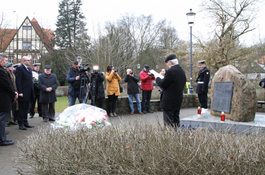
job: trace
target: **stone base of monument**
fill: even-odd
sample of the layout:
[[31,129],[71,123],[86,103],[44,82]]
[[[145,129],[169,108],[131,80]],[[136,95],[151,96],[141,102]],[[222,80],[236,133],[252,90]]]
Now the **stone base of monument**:
[[208,112],[201,114],[203,115],[196,115],[184,118],[182,118],[180,122],[180,126],[185,125],[183,126],[190,125],[192,128],[198,125],[200,126],[198,127],[206,127],[210,130],[217,130],[215,131],[221,130],[225,130],[231,132],[247,134],[265,133],[265,115],[256,115],[254,121],[248,122],[238,122],[227,119],[223,122],[224,121],[221,121],[220,117],[214,116],[210,114],[210,111],[206,111]]

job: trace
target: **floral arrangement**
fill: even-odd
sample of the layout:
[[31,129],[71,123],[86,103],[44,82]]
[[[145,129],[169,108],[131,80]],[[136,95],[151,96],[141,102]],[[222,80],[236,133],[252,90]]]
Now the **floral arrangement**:
[[67,108],[56,118],[56,122],[53,124],[54,128],[70,127],[70,128],[74,129],[82,125],[84,125],[88,127],[89,128],[98,127],[102,127],[111,125],[108,121],[107,112],[101,108],[86,104],[78,104]]

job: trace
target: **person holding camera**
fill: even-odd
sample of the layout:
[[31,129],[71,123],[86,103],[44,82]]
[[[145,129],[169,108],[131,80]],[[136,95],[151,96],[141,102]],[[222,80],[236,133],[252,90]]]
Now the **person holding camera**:
[[107,89],[106,87],[108,97],[109,109],[109,115],[110,117],[117,116],[116,111],[116,103],[117,99],[120,94],[119,82],[121,81],[121,78],[117,72],[114,68],[113,66],[107,66],[107,71],[106,75],[107,83]]
[[104,72],[100,72],[98,65],[94,65],[96,66],[93,66],[93,70],[90,75],[91,75],[90,78],[91,79],[90,82],[89,99],[91,99],[91,105],[93,105],[102,108],[103,106],[103,99],[105,98],[105,94],[104,90],[103,83],[105,79]]
[[[78,61],[74,61],[72,66],[69,70],[67,76],[67,81],[69,84],[68,90],[69,100],[69,106],[70,106],[74,105],[77,98],[78,98],[80,104],[81,103],[86,103],[86,95],[85,95],[87,92],[87,84],[89,83],[89,79],[87,71],[84,72],[86,73],[81,73],[79,70],[80,65]],[[80,91],[81,82],[82,76],[84,76],[86,81],[85,80],[84,91],[84,96],[80,96],[82,95]]]
[[127,81],[127,92],[129,101],[129,105],[131,109],[131,113],[129,114],[134,114],[133,100],[133,96],[135,98],[137,105],[138,112],[141,114],[143,114],[141,110],[141,104],[139,94],[139,88],[137,82],[139,82],[139,76],[135,75],[135,73],[133,73],[131,69],[127,69],[127,74],[124,80],[126,83]]
[[145,65],[143,70],[140,73],[141,84],[142,94],[142,109],[144,114],[149,113],[153,113],[153,112],[150,108],[150,104],[151,96],[153,88],[153,80],[155,79],[154,75],[150,72],[149,71],[149,65]]

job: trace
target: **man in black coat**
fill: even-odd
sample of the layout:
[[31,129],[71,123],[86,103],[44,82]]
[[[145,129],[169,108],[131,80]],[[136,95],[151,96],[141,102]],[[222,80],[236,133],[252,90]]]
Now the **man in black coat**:
[[40,68],[41,63],[37,63],[33,64],[33,69],[32,73],[33,77],[34,93],[34,97],[30,103],[30,118],[33,118],[35,114],[35,105],[37,100],[37,108],[39,116],[40,117],[42,117],[42,110],[41,105],[39,100],[40,98],[40,91],[38,83],[38,78],[40,74],[43,74],[43,72],[39,70]]
[[169,125],[175,128],[175,127],[179,126],[180,121],[179,117],[179,113],[181,106],[183,98],[183,90],[186,83],[186,78],[185,73],[178,63],[178,62],[177,58],[175,54],[171,54],[166,57],[165,61],[167,65],[169,68],[166,72],[166,73],[163,79],[156,77],[156,81],[157,85],[163,89],[161,96],[160,104],[160,108],[163,109],[163,118],[165,125]]
[[197,86],[196,91],[196,92],[198,95],[199,101],[201,105],[202,111],[202,113],[204,113],[206,112],[208,107],[207,104],[207,99],[208,87],[210,76],[210,71],[207,69],[205,60],[202,60],[198,61],[198,62],[200,69],[200,70],[196,79]]
[[35,126],[29,125],[28,121],[27,116],[29,110],[29,106],[30,102],[34,97],[34,89],[33,84],[32,71],[30,67],[30,65],[31,61],[29,57],[25,56],[24,55],[21,59],[22,64],[17,68],[15,73],[16,79],[16,83],[18,95],[19,108],[18,113],[18,119],[19,129],[22,130],[27,130],[27,128],[32,128]]
[[14,88],[8,72],[3,68],[6,67],[6,66],[8,62],[8,59],[6,55],[2,54],[0,54],[0,99],[0,146],[2,146],[13,145],[14,143],[12,140],[6,139],[5,126],[6,122],[10,112],[12,109],[12,104],[15,99],[17,99],[18,95]]
[[139,93],[139,87],[137,83],[138,83],[140,79],[139,76],[135,75],[135,73],[133,73],[131,69],[127,69],[127,74],[124,80],[124,81],[128,83],[127,86],[127,92],[129,101],[129,105],[131,110],[131,113],[129,114],[134,114],[133,97],[135,98],[137,104],[138,112],[141,114],[143,114],[141,109],[141,105]]
[[89,93],[89,99],[91,99],[91,105],[93,105],[102,108],[103,106],[103,99],[105,98],[105,94],[104,90],[103,83],[105,79],[104,73],[99,71],[98,65],[94,65],[96,66],[93,66],[93,70],[90,75],[91,75],[90,80],[91,78],[91,81]]
[[39,76],[38,85],[39,83],[40,93],[40,102],[42,106],[42,111],[43,121],[46,122],[49,120],[50,121],[55,121],[54,116],[55,118],[55,102],[57,101],[56,94],[56,90],[58,86],[57,76],[56,75],[51,73],[51,67],[50,65],[46,65],[44,70],[44,74],[42,74]]

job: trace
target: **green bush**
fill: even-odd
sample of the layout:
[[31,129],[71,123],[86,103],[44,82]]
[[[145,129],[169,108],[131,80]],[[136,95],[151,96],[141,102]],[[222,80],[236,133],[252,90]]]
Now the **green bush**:
[[50,128],[42,128],[28,137],[28,140],[21,141],[18,145],[20,152],[17,159],[21,164],[16,165],[18,169],[24,165],[30,165],[32,168],[20,173],[49,174],[83,174],[131,174],[135,175],[140,174],[199,174],[264,174],[265,158],[265,139],[263,134],[251,135],[237,134],[220,131],[211,132],[204,128],[199,128],[195,130],[180,130],[176,133],[172,128],[165,128],[161,126],[145,124],[141,121],[137,122],[103,128],[99,128],[91,130],[84,128],[80,128],[74,131],[66,128],[54,130]]

